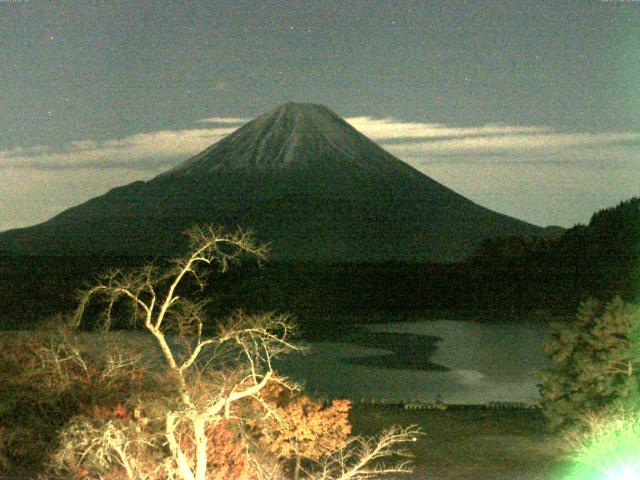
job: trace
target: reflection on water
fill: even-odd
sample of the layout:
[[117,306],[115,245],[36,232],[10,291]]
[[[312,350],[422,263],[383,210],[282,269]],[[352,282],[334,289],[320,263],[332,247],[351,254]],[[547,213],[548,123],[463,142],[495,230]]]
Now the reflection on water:
[[439,398],[448,403],[471,404],[501,401],[534,402],[538,400],[537,379],[531,371],[549,367],[542,345],[548,333],[548,326],[542,323],[522,324],[489,324],[459,321],[437,320],[428,321],[367,325],[332,342],[315,342],[304,356],[297,353],[279,362],[279,369],[296,380],[305,382],[308,391],[315,392],[333,397],[380,399],[397,402],[409,400],[434,401]]

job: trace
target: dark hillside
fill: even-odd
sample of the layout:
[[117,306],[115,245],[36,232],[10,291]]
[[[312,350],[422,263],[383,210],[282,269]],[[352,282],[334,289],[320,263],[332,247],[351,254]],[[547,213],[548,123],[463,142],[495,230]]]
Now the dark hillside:
[[577,225],[556,238],[542,239],[526,239],[518,237],[485,240],[473,255],[471,262],[477,269],[483,269],[488,276],[498,276],[503,272],[520,278],[520,285],[526,284],[529,298],[538,297],[542,304],[546,298],[554,298],[553,302],[568,302],[575,303],[589,296],[607,299],[617,294],[630,301],[640,298],[640,198],[633,198],[613,207],[601,210],[593,215],[588,225]]
[[[460,264],[415,264],[393,263],[367,264],[287,264],[270,262],[261,267],[247,263],[222,274],[212,274],[206,294],[211,300],[211,314],[214,318],[239,308],[251,311],[275,311],[292,313],[303,323],[322,317],[339,319],[354,314],[363,321],[374,311],[429,310],[449,315],[479,318],[523,313],[542,308],[570,309],[575,293],[574,286],[578,277],[574,273],[558,270],[552,272],[529,269],[490,269],[476,265]],[[2,260],[2,275],[0,279],[0,329],[27,326],[57,312],[73,310],[76,306],[76,290],[92,283],[98,274],[113,266],[132,267],[147,260],[139,257],[75,257],[9,257]],[[552,284],[563,288],[539,288],[553,276]]]

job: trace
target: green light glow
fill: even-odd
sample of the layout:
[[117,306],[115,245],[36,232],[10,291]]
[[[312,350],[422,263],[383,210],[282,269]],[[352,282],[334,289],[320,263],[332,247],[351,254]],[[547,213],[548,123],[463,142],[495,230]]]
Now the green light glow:
[[640,478],[640,464],[636,461],[637,462],[623,464],[616,467],[607,472],[606,476],[604,480],[636,480]]
[[640,480],[640,413],[629,415],[622,415],[606,420],[593,420],[591,424],[592,430],[589,434],[573,439],[577,450],[573,457],[576,463],[572,472],[564,480]]

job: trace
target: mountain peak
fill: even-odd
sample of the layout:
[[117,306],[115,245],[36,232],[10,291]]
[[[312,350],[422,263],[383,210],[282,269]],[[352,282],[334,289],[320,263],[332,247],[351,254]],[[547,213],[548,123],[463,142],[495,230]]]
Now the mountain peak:
[[[326,137],[333,135],[338,129],[348,128],[353,129],[342,118],[330,109],[322,104],[304,103],[289,101],[267,112],[246,125],[254,124],[257,128],[266,126],[271,129],[281,130],[286,134],[291,135],[295,132],[299,134],[305,132],[309,135],[322,135]],[[261,128],[261,134],[270,133]],[[350,133],[360,134],[354,130]]]
[[390,167],[396,170],[401,162],[356,130],[328,107],[320,104],[294,102],[290,101],[271,110],[244,125],[230,135],[161,176],[200,176],[224,170],[254,170],[335,168],[340,164],[369,170],[382,167],[387,174]]
[[294,118],[298,121],[310,120],[314,118],[318,119],[323,117],[326,119],[330,118],[343,120],[341,117],[328,107],[323,104],[315,103],[289,101],[280,105],[265,113],[264,116],[272,115],[281,116],[290,116]]
[[274,108],[272,111],[283,111],[298,112],[305,113],[303,112],[324,111],[328,111],[333,113],[329,108],[322,104],[311,103],[307,102],[302,102],[288,101]]

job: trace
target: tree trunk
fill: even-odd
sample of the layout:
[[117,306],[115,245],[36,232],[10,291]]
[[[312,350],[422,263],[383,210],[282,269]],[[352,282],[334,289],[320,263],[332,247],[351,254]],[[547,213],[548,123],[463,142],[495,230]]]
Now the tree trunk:
[[196,465],[195,480],[205,480],[207,471],[207,439],[205,431],[205,419],[201,417],[197,417],[193,422],[194,434],[194,438],[196,445]]
[[301,464],[301,460],[300,456],[298,452],[298,448],[296,446],[295,453],[295,463],[294,467],[293,480],[298,480],[299,476],[300,468]]
[[166,418],[166,426],[165,435],[167,439],[172,456],[175,462],[179,473],[183,480],[195,480],[195,478],[187,460],[175,437],[175,427],[174,423],[175,417],[173,414],[168,414]]

